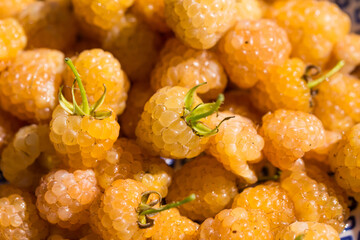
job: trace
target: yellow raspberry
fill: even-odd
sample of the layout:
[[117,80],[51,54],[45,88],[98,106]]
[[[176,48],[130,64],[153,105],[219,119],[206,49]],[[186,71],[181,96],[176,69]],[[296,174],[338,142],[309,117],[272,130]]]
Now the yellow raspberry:
[[212,157],[207,155],[203,155],[198,157],[186,164],[179,170],[174,175],[172,184],[169,189],[168,197],[167,198],[168,202],[180,200],[192,193],[196,194],[196,199],[189,203],[183,205],[179,207],[181,214],[186,216],[193,220],[202,221],[209,217],[214,217],[219,212],[225,208],[230,207],[232,200],[237,193],[236,181],[236,177],[232,174],[224,169],[221,164]]
[[12,17],[14,16],[22,10],[24,9],[30,4],[36,1],[37,0],[4,0],[0,2],[0,18]]
[[318,239],[327,240],[340,240],[338,232],[334,228],[327,224],[314,222],[295,222],[285,228],[281,231],[275,236],[275,240],[295,240],[299,239],[304,240],[320,240]]
[[287,194],[285,190],[281,188],[279,183],[275,182],[266,182],[255,187],[251,187],[247,188],[242,192],[235,197],[231,208],[241,207],[248,210],[253,209],[257,209],[262,210],[265,212],[269,222],[272,233],[274,234],[284,227],[296,221],[294,208],[294,204]]
[[[90,50],[86,50],[80,53],[80,55],[74,58],[74,64],[79,73],[88,97],[89,104],[94,104],[99,99],[103,93],[104,84],[107,91],[104,103],[112,108],[116,115],[120,114],[124,111],[126,103],[127,95],[130,85],[126,75],[122,69],[119,62],[112,54],[101,49],[94,49]],[[64,75],[65,93],[65,95],[68,100],[72,99],[71,94],[71,87],[74,81],[74,76],[70,68],[67,68]],[[80,90],[75,91],[77,101],[80,100]]]
[[211,1],[203,0],[165,0],[165,16],[167,24],[175,33],[178,38],[191,47],[197,49],[208,49],[214,46],[227,30],[234,24],[236,9],[236,0],[226,0],[228,1],[216,0]]
[[220,59],[225,69],[229,75],[231,81],[241,88],[250,88],[254,86],[259,79],[268,79],[269,66],[279,65],[283,64],[290,54],[291,46],[285,31],[274,22],[270,20],[263,19],[259,20],[246,20],[238,21],[234,27],[228,31],[218,44],[218,51]]
[[279,109],[273,113],[266,114],[263,118],[263,124],[259,133],[265,139],[264,154],[273,165],[282,169],[290,169],[294,164],[296,160],[304,156],[304,154],[312,149],[315,149],[323,145],[325,141],[325,131],[320,120],[311,114],[299,111]]
[[206,100],[215,99],[218,95],[224,91],[227,83],[227,78],[223,68],[219,62],[216,55],[212,52],[205,50],[196,50],[186,46],[175,38],[171,38],[166,43],[160,54],[160,58],[152,72],[151,77],[151,85],[154,91],[166,86],[178,86],[190,88],[202,83],[207,82],[207,84],[198,88],[197,92],[201,99]]
[[53,224],[58,224],[60,227],[73,229],[79,227],[80,225],[88,223],[89,217],[89,210],[90,206],[99,193],[99,189],[96,184],[97,184],[95,174],[92,170],[78,170],[73,172],[69,172],[65,170],[59,170],[51,172],[42,178],[40,184],[36,190],[36,194],[37,200],[36,204],[42,218]]
[[261,152],[264,146],[264,140],[257,132],[255,125],[249,119],[227,112],[221,112],[216,115],[211,116],[209,120],[211,123],[208,125],[212,127],[212,123],[215,127],[223,119],[231,118],[223,123],[219,128],[219,133],[218,133],[210,138],[208,152],[223,164],[226,169],[245,179],[248,183],[255,183],[257,179],[255,174],[249,167],[248,162],[255,162],[261,160],[262,156]]
[[264,212],[260,210],[247,210],[243,208],[238,207],[238,208],[224,210],[217,214],[214,219],[210,218],[205,221],[201,224],[200,231],[200,235],[199,240],[220,240],[224,239],[231,240],[268,240],[273,239],[273,237],[270,229],[270,225]]
[[24,123],[18,119],[0,109],[0,155],[5,147],[9,144],[13,137],[16,133],[20,127],[24,125]]
[[63,61],[64,57],[63,53],[55,50],[45,49],[37,49],[21,52],[14,60],[11,66],[1,73],[0,80],[0,102],[3,109],[11,113],[20,119],[32,122],[45,122],[50,120],[52,112],[56,105],[58,92],[61,81],[61,75],[64,68]]

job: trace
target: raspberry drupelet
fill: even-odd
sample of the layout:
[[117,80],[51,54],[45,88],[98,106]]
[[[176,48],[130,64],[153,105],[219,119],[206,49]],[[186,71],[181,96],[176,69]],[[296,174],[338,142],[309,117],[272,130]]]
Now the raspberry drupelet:
[[261,184],[255,187],[251,187],[247,188],[242,192],[235,197],[231,208],[241,207],[247,209],[257,209],[262,210],[265,212],[269,222],[272,233],[274,234],[284,227],[296,221],[294,207],[294,205],[292,201],[285,190],[281,188],[279,183],[270,181],[263,184]]
[[149,100],[145,105],[141,118],[136,129],[136,134],[139,145],[145,149],[151,155],[160,155],[161,157],[177,159],[192,158],[197,156],[206,149],[208,141],[210,136],[216,134],[219,130],[217,125],[213,130],[200,121],[216,112],[225,98],[221,93],[216,101],[217,102],[204,104],[199,97],[195,94],[197,88],[204,84],[204,83],[190,89],[177,86],[173,87],[165,87],[158,90]]
[[12,116],[0,109],[0,155],[5,147],[10,143],[13,137],[16,133],[20,127],[24,125],[24,123],[18,119]]
[[176,36],[189,46],[196,49],[208,49],[214,46],[223,35],[235,22],[236,6],[236,0],[229,0],[225,1],[219,0],[208,1],[204,0],[192,0],[188,1],[182,0],[165,0],[165,16],[168,26],[175,32]]
[[[81,77],[82,82],[84,86],[90,104],[95,104],[96,100],[100,98],[105,84],[106,87],[106,97],[104,103],[105,104],[113,109],[116,115],[121,114],[125,109],[127,97],[127,93],[130,87],[130,84],[125,73],[122,69],[120,63],[112,54],[101,49],[92,49],[90,50],[86,50],[80,53],[79,56],[73,58],[73,61],[76,68]],[[68,100],[72,99],[71,87],[74,81],[74,75],[70,68],[66,68],[64,75],[65,96]],[[81,95],[79,90],[75,89],[76,100],[81,100]]]
[[24,192],[17,188],[13,187],[9,185],[0,185],[0,212],[2,213],[0,217],[0,238],[3,239],[21,240],[24,239],[45,240],[48,234],[48,223],[41,219],[39,216],[34,203],[33,198],[28,192]]
[[263,124],[259,132],[259,134],[265,139],[264,154],[273,165],[283,170],[290,169],[294,164],[296,160],[304,156],[306,152],[324,145],[325,139],[325,130],[320,120],[311,114],[299,111],[279,109],[273,113],[266,114],[263,118]]
[[218,45],[218,53],[221,61],[231,81],[241,88],[250,88],[254,86],[259,79],[267,79],[270,66],[279,65],[283,64],[290,54],[291,46],[285,31],[274,22],[270,20],[261,19],[259,20],[246,20],[238,21],[234,27],[230,29],[220,41]]
[[72,87],[72,95],[73,103],[68,102],[62,94],[61,89],[59,93],[59,99],[60,105],[54,110],[50,126],[50,139],[58,152],[67,155],[69,159],[69,166],[76,169],[83,168],[95,167],[97,163],[106,157],[107,151],[111,149],[119,134],[120,127],[116,120],[116,115],[114,110],[106,106],[101,106],[105,100],[106,92],[106,86],[103,94],[93,105],[89,105],[84,87],[77,71],[70,58],[66,58],[65,61],[72,70],[75,76],[76,83],[78,84],[82,101],[80,107],[76,102],[74,89],[75,81]]
[[198,88],[197,93],[201,99],[206,100],[215,99],[218,95],[224,91],[227,83],[227,78],[223,68],[220,63],[215,53],[205,50],[196,50],[188,47],[175,38],[173,38],[168,40],[164,47],[161,51],[159,59],[151,75],[151,85],[154,91],[166,86],[178,86],[190,88],[202,83],[207,82],[207,84]]
[[42,175],[46,174],[51,169],[60,166],[62,163],[62,157],[57,155],[49,139],[49,125],[30,125],[21,128],[16,134],[9,145],[4,150],[1,156],[0,167],[3,174],[7,181],[13,185],[31,190],[35,190],[36,186],[37,186]]
[[275,236],[275,240],[316,240],[320,239],[325,240],[340,240],[338,232],[334,228],[327,224],[314,222],[296,222],[284,228]]
[[56,224],[63,228],[75,229],[84,224],[88,223],[90,214],[89,210],[90,206],[99,194],[99,189],[96,182],[95,173],[91,170],[77,170],[73,172],[69,172],[65,170],[57,170],[51,172],[42,178],[40,184],[36,190],[36,194],[37,200],[36,204],[41,217],[51,223]]
[[264,146],[264,140],[257,132],[256,128],[252,121],[244,117],[230,113],[232,112],[220,112],[216,115],[212,115],[209,119],[209,126],[212,127],[217,125],[224,119],[228,119],[219,128],[219,133],[210,138],[208,152],[224,165],[226,169],[245,179],[248,183],[255,183],[257,180],[255,173],[250,169],[248,163],[260,161],[262,158],[262,150]]
[[236,177],[232,174],[224,169],[212,156],[206,155],[198,157],[186,164],[174,174],[172,185],[170,185],[169,191],[167,199],[169,202],[182,199],[192,193],[196,194],[196,200],[190,203],[184,205],[179,208],[181,214],[193,220],[202,221],[210,217],[214,217],[219,212],[225,208],[230,207],[232,200],[237,193],[236,181]]
[[262,18],[264,13],[263,5],[262,4],[261,0],[236,0],[236,11],[237,9],[236,16],[236,20],[238,21],[246,19],[256,20]]
[[269,240],[274,239],[270,229],[270,224],[264,212],[260,210],[252,210],[254,209],[247,210],[243,208],[239,207],[237,208],[224,210],[217,214],[214,219],[210,218],[206,220],[201,224],[200,229],[200,234],[199,240],[220,240],[224,239],[233,240]]
[[37,0],[4,0],[0,2],[0,19],[9,17],[13,17],[18,13],[24,9],[30,4],[36,1]]

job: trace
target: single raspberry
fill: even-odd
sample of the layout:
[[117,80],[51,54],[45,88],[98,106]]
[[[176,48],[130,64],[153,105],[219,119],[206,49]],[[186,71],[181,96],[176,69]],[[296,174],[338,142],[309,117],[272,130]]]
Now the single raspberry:
[[348,130],[351,126],[360,121],[360,83],[358,79],[347,74],[337,73],[328,80],[321,83],[316,89],[317,93],[314,99],[315,106],[314,109],[314,113],[322,122],[326,129],[334,131],[343,131]]
[[145,103],[147,102],[154,93],[150,86],[144,82],[140,82],[132,85],[130,90],[128,94],[128,97],[125,110],[121,116],[120,115],[119,120],[121,127],[121,133],[127,137],[134,139],[136,138],[135,131],[136,127],[138,123],[141,118],[141,115],[143,111]]
[[165,33],[169,32],[170,30],[165,21],[165,1],[163,0],[135,0],[134,4],[132,9],[134,13],[141,17],[149,26],[150,27],[156,31],[162,32]]
[[102,29],[106,30],[110,29],[118,23],[123,16],[125,11],[133,4],[134,0],[72,0],[73,5],[75,13],[79,18],[83,18],[88,24],[93,25]]
[[169,202],[182,199],[192,193],[195,193],[196,199],[192,202],[184,205],[179,208],[182,215],[186,216],[193,220],[202,221],[209,217],[214,217],[219,212],[225,208],[230,206],[233,198],[237,194],[236,179],[235,175],[232,174],[224,169],[213,157],[206,155],[196,158],[183,166],[183,167],[174,174],[173,182],[169,189],[169,193],[167,199]]
[[24,9],[30,4],[36,1],[37,0],[5,0],[0,2],[0,18],[12,17],[14,16],[22,10]]
[[[50,139],[59,153],[68,155],[69,160],[68,164],[72,168],[76,169],[83,168],[95,167],[98,162],[106,157],[107,151],[111,149],[119,134],[120,127],[116,120],[116,116],[115,111],[108,107],[102,107],[106,93],[106,86],[104,93],[94,105],[89,105],[88,99],[83,85],[78,72],[70,59],[66,58],[65,61],[74,72],[76,81],[79,87],[82,102],[80,106],[76,102],[74,89],[75,81],[72,87],[72,92],[73,104],[67,101],[60,91],[59,96],[60,105],[54,110],[50,126]],[[95,69],[99,69],[100,64]],[[90,64],[97,64],[95,62]]]
[[249,167],[248,162],[255,162],[261,160],[262,156],[262,150],[264,146],[264,141],[262,137],[258,135],[257,130],[251,120],[228,112],[221,112],[216,115],[211,116],[209,120],[210,121],[209,126],[212,127],[217,125],[224,119],[230,119],[223,123],[219,128],[219,133],[211,137],[209,141],[210,145],[208,151],[212,155],[223,164],[226,169],[245,179],[248,183],[255,183],[257,179],[255,174]]
[[325,240],[340,240],[338,232],[331,226],[327,224],[314,222],[296,222],[283,229],[275,236],[275,240],[299,240],[297,239],[306,240],[316,240],[320,239]]
[[97,184],[95,174],[92,170],[78,170],[72,173],[65,170],[58,170],[51,172],[42,178],[40,184],[36,190],[37,201],[36,204],[42,218],[53,224],[57,224],[61,227],[66,228],[76,228],[80,225],[88,223],[89,211],[90,206],[99,193],[99,189],[96,184]]
[[279,65],[283,64],[290,54],[291,46],[285,31],[272,21],[270,20],[263,19],[261,20],[244,20],[240,21],[231,29],[224,36],[219,43],[218,48],[219,56],[222,63],[229,76],[231,81],[241,88],[250,88],[254,86],[259,79],[267,79],[270,66]]
[[0,155],[5,147],[9,144],[13,137],[16,133],[20,127],[24,125],[24,123],[16,118],[0,109]]
[[344,229],[345,225],[344,220],[345,210],[339,202],[336,196],[331,196],[325,185],[310,178],[303,172],[299,171],[297,172],[293,172],[288,175],[282,176],[281,183],[281,187],[287,191],[288,195],[294,203],[295,209],[295,215],[298,221],[311,221],[329,224],[333,227],[340,233]]
[[263,124],[259,133],[265,139],[264,153],[267,158],[273,165],[282,169],[289,169],[294,164],[296,160],[304,156],[304,154],[312,149],[315,149],[323,145],[325,141],[325,131],[320,120],[311,114],[299,111],[279,109],[273,113],[266,114],[263,118]]
[[45,48],[56,49],[64,51],[71,47],[75,43],[77,31],[75,19],[70,9],[61,6],[60,3],[34,2],[18,14],[17,18],[25,30],[28,40],[27,48]]
[[146,231],[145,236],[152,240],[197,240],[197,237],[199,225],[196,223],[185,217],[180,215],[179,211],[176,209],[171,209],[160,213],[154,217],[154,226],[150,228]]
[[121,62],[124,70],[128,75],[131,81],[138,81],[140,82],[149,81],[149,76],[156,62],[160,50],[162,46],[162,40],[159,34],[153,31],[143,22],[134,15],[132,14],[126,14],[122,19],[120,23],[109,31],[103,41],[103,48],[113,53],[116,58]]
[[238,207],[238,208],[224,210],[217,214],[214,219],[210,218],[203,222],[200,228],[200,235],[199,240],[219,240],[223,239],[234,240],[268,240],[273,239],[273,237],[270,229],[270,225],[265,213],[260,210],[247,210],[243,208]]
[[0,102],[3,109],[23,120],[34,122],[42,122],[50,120],[52,112],[56,105],[59,86],[61,82],[61,74],[64,68],[63,59],[64,55],[60,51],[45,49],[38,49],[21,52],[14,60],[10,67],[1,73],[0,80]]
[[208,49],[214,46],[227,30],[234,24],[236,9],[236,0],[229,0],[225,1],[221,0],[215,0],[211,1],[203,0],[192,0],[188,1],[180,0],[165,0],[165,16],[168,26],[175,32],[176,36],[186,44],[193,48],[200,49]]
[[237,12],[236,13],[236,17],[237,21],[248,19],[254,20],[261,19],[263,16],[264,12],[262,0],[236,0],[236,8]]
[[47,173],[52,168],[58,167],[62,162],[62,157],[57,155],[54,148],[49,140],[49,125],[30,125],[20,129],[16,134],[9,145],[4,150],[1,156],[0,168],[4,176],[8,182],[19,187],[34,190],[38,184],[41,176]]
[[[94,104],[102,96],[104,85],[106,86],[106,97],[104,103],[109,106],[114,110],[116,115],[120,114],[124,111],[126,103],[127,95],[130,85],[126,75],[122,69],[119,62],[112,54],[101,49],[94,49],[81,52],[79,56],[74,57],[74,64],[81,77],[85,89],[87,94],[89,103]],[[68,100],[72,99],[71,87],[74,81],[74,75],[70,68],[67,68],[64,75],[64,83],[66,91],[65,90],[65,95]],[[81,95],[79,90],[75,90],[76,98],[77,100],[81,100]]]
[[48,232],[48,224],[40,218],[37,212],[36,207],[34,203],[33,198],[30,194],[19,189],[13,187],[9,185],[0,185],[0,210],[1,214],[0,219],[0,239],[12,239],[16,240],[25,239],[36,239],[42,240],[46,239]]
[[341,187],[347,190],[350,190],[357,193],[360,192],[360,179],[358,173],[360,167],[357,160],[360,155],[360,141],[359,137],[360,131],[360,124],[357,124],[348,131],[343,138],[333,150],[330,154],[330,162],[331,168],[335,174],[336,180]]
[[247,188],[242,192],[235,197],[231,208],[241,207],[247,209],[257,209],[262,210],[265,212],[269,222],[272,233],[274,234],[284,227],[296,221],[294,208],[294,204],[287,194],[287,192],[281,188],[279,183],[270,181],[263,184],[261,184],[255,187],[251,187]]
[[349,33],[351,22],[349,16],[340,9],[336,4],[329,1],[322,1],[313,0],[309,1],[278,1],[274,3],[268,12],[269,13],[267,17],[275,19],[280,26],[284,28],[287,32],[293,48],[292,56],[301,58],[306,64],[314,64],[318,66],[323,66],[328,60],[331,54],[334,44],[339,41]]
[[154,91],[166,86],[178,86],[190,88],[202,83],[207,82],[207,84],[198,88],[197,92],[201,99],[206,100],[215,99],[218,95],[224,91],[227,83],[227,78],[223,68],[219,62],[216,55],[212,52],[205,50],[196,50],[188,47],[175,38],[173,38],[168,40],[160,54],[160,58],[152,72],[151,79],[151,85]]

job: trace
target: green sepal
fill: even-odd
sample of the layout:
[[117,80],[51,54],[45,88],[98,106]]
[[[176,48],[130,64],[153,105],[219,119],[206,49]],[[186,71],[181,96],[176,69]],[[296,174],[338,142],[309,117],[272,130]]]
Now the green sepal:
[[92,115],[95,119],[102,120],[107,118],[111,116],[112,114],[112,112],[110,111],[97,111],[92,114]]
[[224,122],[232,118],[234,118],[234,116],[230,116],[225,118],[213,129],[210,128],[205,125],[201,122],[197,122],[191,126],[193,130],[198,136],[209,137],[218,133],[219,132],[219,128],[223,122]]
[[105,83],[104,85],[103,83],[104,91],[102,95],[97,101],[91,108],[91,112],[90,112],[91,114],[95,112],[104,102],[107,91],[107,89],[105,85]]
[[71,89],[72,93],[72,97],[74,109],[75,114],[80,115],[78,116],[83,116],[87,115],[83,110],[83,109],[79,107],[76,101],[75,96],[74,90],[75,84],[75,80],[74,82]]
[[198,121],[203,118],[207,117],[218,111],[219,108],[222,103],[223,103],[224,99],[225,99],[223,94],[219,94],[218,98],[217,98],[216,102],[212,103],[208,103],[199,105],[195,108],[185,117],[185,121],[188,122],[194,122]]
[[194,95],[196,91],[199,87],[204,85],[208,83],[206,82],[204,82],[190,89],[187,93],[184,100],[184,116],[188,115],[190,113],[192,105],[193,105],[194,99]]
[[300,234],[302,235],[298,235],[295,239],[296,240],[303,240],[305,236],[305,234]]
[[67,99],[63,96],[62,89],[63,91],[63,86],[61,86],[59,90],[58,98],[60,106],[67,112],[70,114],[74,114],[74,108],[72,104],[66,100]]

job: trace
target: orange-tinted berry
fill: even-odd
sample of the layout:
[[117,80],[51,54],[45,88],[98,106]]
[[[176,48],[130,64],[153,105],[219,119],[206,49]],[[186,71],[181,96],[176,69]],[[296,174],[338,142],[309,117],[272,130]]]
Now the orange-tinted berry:
[[160,58],[152,72],[151,79],[151,85],[154,91],[166,86],[179,86],[189,88],[196,86],[207,81],[207,84],[200,87],[197,90],[198,95],[204,100],[215,99],[218,95],[224,91],[227,83],[227,78],[222,66],[219,62],[216,55],[212,52],[205,50],[196,50],[188,47],[178,40],[174,38],[168,40],[160,54]]
[[37,0],[2,0],[0,3],[0,18],[2,18],[11,17],[15,15],[25,8],[30,4],[36,1]]
[[269,240],[273,238],[270,228],[270,224],[264,212],[260,210],[247,210],[243,208],[239,207],[237,208],[224,210],[218,213],[214,219],[210,218],[203,222],[200,228],[200,240],[220,240],[224,239],[233,240]]
[[34,122],[42,122],[50,120],[51,114],[57,103],[57,97],[59,88],[61,81],[61,75],[64,68],[63,62],[64,56],[60,51],[45,49],[38,49],[21,52],[14,60],[11,66],[1,73],[0,80],[0,102],[3,109],[23,120]]
[[169,193],[167,199],[168,202],[176,201],[180,200],[193,193],[196,195],[196,199],[189,203],[183,205],[179,207],[181,214],[186,216],[193,220],[202,221],[209,217],[214,217],[219,212],[225,208],[230,207],[232,200],[237,193],[236,181],[236,177],[232,174],[224,169],[213,157],[206,155],[198,157],[186,164],[174,174],[173,182],[169,189]]
[[78,170],[72,173],[65,170],[58,170],[51,172],[42,178],[40,184],[36,190],[37,201],[36,204],[42,218],[53,224],[57,224],[61,227],[66,228],[75,228],[80,225],[88,223],[89,219],[89,210],[90,206],[100,192],[96,182],[95,173],[91,170]]
[[178,210],[173,208],[160,213],[154,216],[154,225],[146,231],[145,237],[146,237],[152,240],[197,240],[197,237],[199,225],[198,224],[183,216],[181,216]]
[[275,23],[273,21],[264,19],[260,20],[244,20],[240,21],[231,29],[224,36],[219,43],[218,50],[220,59],[226,70],[229,75],[231,81],[241,88],[249,88],[254,86],[259,79],[266,79],[268,76],[269,67],[275,65],[279,65],[283,64],[290,54],[291,48],[286,32]]
[[103,48],[113,53],[116,58],[120,61],[124,70],[132,81],[148,82],[150,73],[156,62],[159,51],[162,45],[162,40],[159,34],[153,31],[143,22],[132,14],[126,14],[122,19],[120,23],[109,31],[103,42]]
[[75,20],[72,14],[68,8],[63,7],[58,3],[34,2],[18,14],[17,18],[25,30],[28,40],[27,48],[45,48],[56,49],[64,51],[70,47],[75,43],[77,30]]
[[231,208],[241,207],[247,209],[257,209],[262,210],[265,212],[269,222],[271,230],[274,234],[282,228],[285,227],[291,223],[296,221],[294,208],[294,204],[287,194],[287,192],[281,188],[279,183],[273,182],[266,182],[255,187],[251,187],[247,188],[242,192],[235,197]]
[[334,131],[343,131],[347,130],[356,123],[360,121],[360,81],[356,78],[347,74],[337,73],[328,80],[323,82],[316,88],[318,92],[314,99],[315,104],[314,113],[322,122],[326,129]]
[[349,16],[340,9],[336,4],[329,1],[323,1],[312,0],[308,1],[278,1],[270,8],[268,17],[275,19],[280,26],[284,28],[287,32],[293,48],[292,56],[301,58],[307,64],[314,64],[320,66],[324,65],[328,60],[331,54],[332,49],[335,43],[341,40],[350,30],[350,26],[351,24]]
[[97,165],[98,161],[102,160],[107,156],[107,151],[111,149],[119,134],[120,127],[116,120],[115,112],[108,108],[103,108],[100,110],[107,110],[112,112],[111,116],[102,120],[93,118],[92,116],[85,116],[83,117],[70,114],[59,105],[54,111],[51,123],[50,124],[50,139],[57,151],[68,156],[69,160],[67,164],[72,168],[76,169],[93,167]]
[[325,131],[321,121],[311,114],[299,111],[287,110],[279,109],[273,113],[269,113],[263,117],[263,124],[259,133],[265,139],[264,153],[267,158],[273,165],[282,169],[290,169],[294,164],[296,160],[304,156],[304,154],[312,149],[315,149],[323,145],[325,141]]
[[262,18],[264,11],[263,7],[261,0],[236,0],[236,8],[237,12],[236,13],[236,17],[237,21],[245,19],[249,19],[254,20]]
[[305,65],[302,60],[295,58],[287,59],[284,64],[277,66],[273,66],[269,68],[269,77],[259,81],[251,91],[251,98],[255,107],[263,113],[270,111],[274,111],[281,108],[306,112],[310,112],[311,108],[311,97],[310,90],[307,86],[306,82],[302,77],[305,72]]
[[226,31],[234,24],[236,9],[236,0],[226,0],[228,1],[216,0],[211,1],[203,0],[191,0],[187,1],[183,0],[165,0],[165,15],[166,21],[169,26],[175,33],[178,38],[191,47],[198,49],[208,49],[214,46]]
[[338,232],[331,226],[327,224],[314,222],[296,222],[283,229],[275,236],[275,240],[295,240],[302,236],[301,239],[304,240],[316,240],[320,239],[325,240],[340,240]]
[[261,152],[264,146],[264,140],[257,132],[256,128],[251,120],[231,113],[232,112],[219,112],[218,114],[210,117],[209,121],[211,122],[208,126],[215,127],[223,119],[234,116],[232,118],[222,123],[217,134],[211,137],[209,141],[210,145],[208,150],[210,154],[217,158],[224,166],[228,170],[243,178],[248,182],[253,183],[257,180],[255,173],[248,167],[248,162],[255,162],[261,160],[262,156]]
[[0,155],[5,147],[9,144],[11,140],[18,130],[24,123],[19,120],[8,113],[0,109]]
[[[122,69],[119,62],[112,54],[101,49],[93,49],[81,52],[79,56],[74,57],[74,64],[80,75],[90,104],[94,104],[99,99],[103,93],[105,84],[107,91],[104,103],[105,104],[111,107],[116,115],[120,114],[124,111],[126,103],[127,95],[130,85],[126,75]],[[71,90],[74,80],[74,76],[70,68],[66,68],[64,76],[64,82],[66,90],[65,95],[69,101],[72,99]],[[76,98],[80,102],[81,99],[79,90],[75,90]]]

